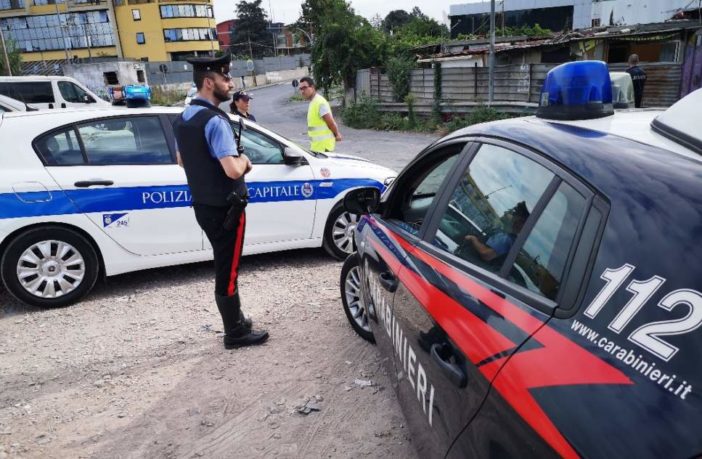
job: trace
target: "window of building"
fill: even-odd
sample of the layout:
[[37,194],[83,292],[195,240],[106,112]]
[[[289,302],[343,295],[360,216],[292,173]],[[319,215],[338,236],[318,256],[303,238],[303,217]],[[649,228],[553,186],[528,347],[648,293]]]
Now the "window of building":
[[216,39],[216,33],[214,29],[210,28],[186,28],[182,29],[164,29],[164,38],[166,42],[181,41],[211,41]]
[[184,4],[182,5],[164,5],[160,6],[161,18],[191,17],[206,17],[210,18],[213,17],[211,6],[203,5]]
[[132,9],[132,16],[134,21],[140,21],[141,19],[140,9]]
[[145,83],[145,74],[143,70],[137,70],[137,81],[140,83]]
[[25,5],[24,0],[0,0],[0,10],[23,9],[25,8]]
[[16,17],[0,19],[0,24],[5,34],[5,39],[14,41],[19,47],[27,52],[58,50],[63,51],[65,47],[72,49],[76,49],[92,47],[107,47],[116,45],[106,10],[96,10],[84,12]]
[[136,35],[136,40],[138,44],[145,44],[145,37],[143,32],[137,32]]
[[104,80],[106,85],[118,85],[119,83],[117,72],[104,72],[103,74]]

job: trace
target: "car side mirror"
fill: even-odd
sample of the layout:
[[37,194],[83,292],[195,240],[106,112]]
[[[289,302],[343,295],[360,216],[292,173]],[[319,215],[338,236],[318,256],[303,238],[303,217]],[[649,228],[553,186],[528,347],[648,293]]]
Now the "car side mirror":
[[289,147],[284,147],[283,153],[284,163],[287,165],[291,165],[296,166],[306,164],[307,162],[304,156],[298,151],[294,149]]
[[374,187],[365,187],[352,190],[346,194],[343,201],[343,205],[346,211],[352,214],[360,215],[375,212],[378,210],[380,203],[380,191]]

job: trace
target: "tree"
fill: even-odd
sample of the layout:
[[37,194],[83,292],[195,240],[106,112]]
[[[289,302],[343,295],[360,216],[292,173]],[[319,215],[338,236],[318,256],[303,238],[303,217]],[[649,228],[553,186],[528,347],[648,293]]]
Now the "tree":
[[382,26],[383,30],[387,33],[392,33],[412,20],[412,16],[404,10],[393,10],[387,14],[383,22]]
[[306,0],[302,5],[302,15],[295,26],[310,32],[313,38],[312,51],[313,69],[318,86],[327,91],[333,84],[343,84],[346,88],[354,85],[357,70],[377,65],[383,61],[386,55],[386,43],[384,35],[373,27],[366,19],[357,15],[345,0]]
[[250,1],[242,0],[236,5],[236,10],[238,19],[234,28],[231,42],[234,54],[244,55],[248,55],[252,58],[259,58],[264,56],[273,54],[273,36],[268,27],[267,15],[261,6],[262,0],[256,0]]
[[[11,73],[15,76],[19,75],[21,72],[21,51],[13,40],[9,39],[5,39],[5,44],[7,48],[7,55],[9,60]],[[0,41],[0,75],[9,75],[6,64],[4,52],[2,45]]]

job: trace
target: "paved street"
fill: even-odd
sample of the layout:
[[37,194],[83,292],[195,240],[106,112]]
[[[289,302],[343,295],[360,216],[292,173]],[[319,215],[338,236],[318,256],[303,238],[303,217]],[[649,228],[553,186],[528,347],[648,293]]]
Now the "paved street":
[[[335,117],[345,139],[337,144],[337,152],[353,154],[399,171],[425,147],[439,137],[435,135],[401,132],[390,132],[352,129],[344,126],[340,118],[339,107],[334,107]],[[260,124],[292,140],[306,148],[310,145],[306,135],[306,116],[308,103],[304,101],[290,101],[295,92],[290,83],[249,90],[253,97],[251,109]],[[228,102],[221,107],[228,108]]]

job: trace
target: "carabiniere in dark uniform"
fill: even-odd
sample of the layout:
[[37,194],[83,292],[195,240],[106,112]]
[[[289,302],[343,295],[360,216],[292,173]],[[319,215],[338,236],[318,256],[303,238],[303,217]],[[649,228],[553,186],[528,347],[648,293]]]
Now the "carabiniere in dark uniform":
[[191,103],[174,122],[174,129],[179,155],[179,162],[184,168],[191,192],[194,212],[197,220],[212,245],[216,272],[215,285],[215,299],[224,324],[224,344],[227,349],[262,343],[268,338],[268,332],[251,329],[251,321],[242,312],[238,289],[238,271],[245,233],[247,192],[244,176],[252,167],[239,142],[235,138],[228,115],[217,106],[229,99],[229,92],[232,88],[229,72],[230,56],[226,55],[217,59],[197,58],[187,61],[193,65],[194,79],[198,93]]

